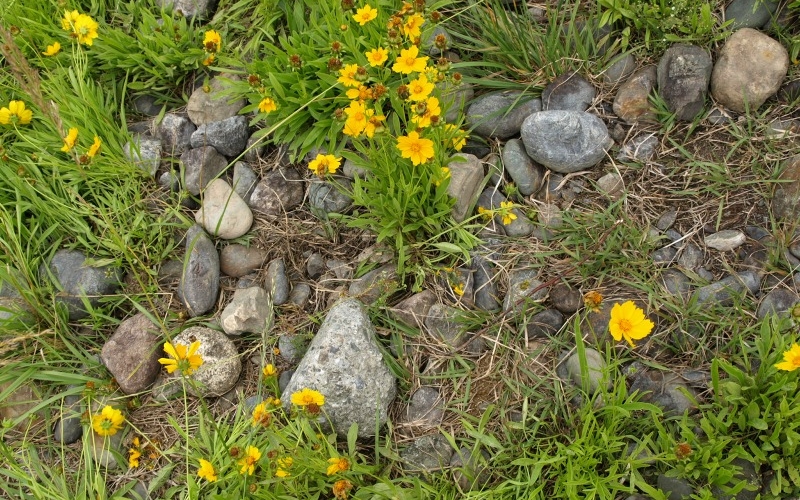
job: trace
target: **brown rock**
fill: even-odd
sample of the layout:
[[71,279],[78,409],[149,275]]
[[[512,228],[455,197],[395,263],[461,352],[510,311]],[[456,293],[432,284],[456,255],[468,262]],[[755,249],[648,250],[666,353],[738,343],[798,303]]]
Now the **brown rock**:
[[641,69],[635,73],[621,86],[616,95],[613,104],[614,113],[620,118],[629,123],[633,123],[639,121],[655,121],[656,117],[649,100],[649,96],[655,85],[657,78],[657,72],[654,64]]
[[246,247],[240,244],[232,244],[225,247],[220,254],[220,263],[221,271],[228,276],[238,278],[246,275],[262,266],[267,256],[265,251],[255,247]]
[[115,378],[122,392],[126,394],[132,394],[144,391],[154,382],[160,370],[160,365],[158,360],[161,355],[159,329],[144,314],[140,313],[123,321],[102,348],[101,355],[102,361]]
[[800,204],[800,155],[793,157],[787,161],[784,169],[779,178],[780,182],[776,184],[775,192],[772,201],[772,207],[774,215],[779,218],[789,217],[793,217],[800,213],[798,209],[798,204]]

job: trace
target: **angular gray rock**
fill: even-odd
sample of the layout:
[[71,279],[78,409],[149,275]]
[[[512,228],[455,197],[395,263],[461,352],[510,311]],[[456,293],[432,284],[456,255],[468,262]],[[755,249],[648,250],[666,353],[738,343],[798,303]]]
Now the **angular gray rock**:
[[424,325],[432,305],[436,303],[438,299],[436,295],[433,291],[426,289],[403,300],[390,309],[390,314],[407,325],[421,329]]
[[614,144],[604,122],[594,115],[588,113],[576,111],[553,110],[534,113],[523,122],[521,129],[521,139],[529,156],[535,161],[554,171],[561,173],[570,173],[587,169],[597,164],[605,157],[605,152]]
[[343,213],[352,205],[352,198],[346,193],[352,189],[350,179],[339,178],[334,181],[315,179],[309,184],[308,197],[308,204],[314,214]]
[[469,340],[468,335],[458,320],[462,313],[459,309],[446,305],[437,302],[432,305],[428,311],[425,321],[425,328],[436,341],[444,344],[448,349],[453,350],[457,349]]
[[576,72],[569,72],[560,75],[547,85],[542,92],[541,100],[542,102],[542,110],[564,110],[585,111],[590,107],[596,96],[596,90],[592,84]]
[[196,148],[207,146],[212,146],[221,154],[228,157],[234,157],[240,154],[245,150],[249,136],[248,124],[245,116],[238,115],[218,121],[211,122],[200,125],[197,129],[191,136],[191,147]]
[[444,402],[438,389],[428,386],[423,386],[415,390],[411,397],[405,413],[405,420],[408,425],[423,427],[434,427],[440,424],[444,413]]
[[400,456],[405,465],[406,471],[426,474],[435,472],[449,466],[454,451],[449,442],[442,434],[438,433],[420,437],[414,441],[406,448],[400,452]]
[[565,322],[564,315],[556,309],[546,309],[535,314],[526,324],[526,337],[529,342],[538,339],[545,339],[554,335],[562,328]]
[[227,335],[240,335],[245,332],[263,334],[270,329],[273,323],[274,312],[269,295],[265,290],[259,287],[251,287],[242,289],[236,289],[230,302],[223,310],[220,316],[220,324]]
[[75,442],[80,439],[83,433],[83,427],[81,424],[81,415],[83,414],[84,408],[81,402],[81,396],[74,394],[64,396],[63,403],[55,411],[56,414],[60,415],[54,427],[53,432],[54,438],[57,443],[67,445]]
[[163,150],[167,152],[170,156],[180,156],[185,150],[189,149],[192,135],[197,127],[190,121],[188,117],[178,113],[166,113],[157,128],[156,135],[161,141]]
[[541,99],[533,98],[517,91],[508,91],[485,94],[474,99],[467,110],[466,121],[474,134],[485,138],[494,137],[501,139],[506,139],[518,134],[523,121],[530,115],[541,110]]
[[249,204],[251,195],[258,181],[258,177],[246,162],[238,161],[234,164],[233,183],[233,189],[245,202]]
[[201,342],[197,352],[203,359],[202,365],[189,376],[196,383],[189,386],[189,391],[193,394],[200,397],[216,397],[227,393],[237,382],[242,369],[241,359],[234,343],[221,332],[204,327],[194,326],[183,331],[174,338],[172,343],[189,346],[195,341]]
[[128,395],[143,392],[154,382],[159,373],[161,366],[158,361],[161,353],[159,342],[160,338],[160,329],[141,312],[120,323],[114,333],[104,344],[100,355],[103,363],[116,380],[121,391]]
[[757,309],[756,313],[757,319],[763,319],[770,314],[775,314],[783,316],[788,316],[794,306],[800,302],[800,296],[792,290],[784,288],[777,288],[768,292],[762,299]]
[[653,133],[644,133],[636,136],[630,140],[624,143],[617,155],[617,159],[621,161],[630,160],[644,162],[650,160],[653,156],[659,143],[658,137]]
[[535,163],[528,155],[521,140],[517,139],[510,139],[505,144],[502,150],[502,157],[503,165],[522,195],[529,196],[537,192],[541,187],[545,173],[543,168]]
[[341,435],[346,435],[352,423],[358,424],[358,435],[363,438],[374,436],[377,427],[383,426],[387,420],[388,408],[396,394],[396,380],[384,361],[376,339],[376,333],[363,305],[357,299],[345,298],[332,306],[282,395],[282,399],[288,402],[292,394],[304,388],[320,391],[325,397],[324,409],[335,431]]
[[287,332],[282,334],[278,338],[278,346],[280,350],[280,355],[284,360],[293,365],[299,362],[308,350],[309,343],[313,337],[311,334]]
[[179,286],[178,293],[192,318],[201,315],[212,309],[216,303],[219,292],[219,256],[213,243],[202,228],[198,225],[194,225],[187,232],[185,241],[186,247],[183,269]]
[[[233,75],[213,77],[207,86],[201,86],[194,90],[187,103],[186,110],[193,123],[198,126],[208,123],[219,121],[236,116],[245,105],[245,101],[242,99],[231,102],[229,97],[222,94],[228,85],[224,79],[234,79]],[[178,0],[182,1],[196,1],[202,2],[206,0]]]
[[636,60],[632,53],[625,53],[624,55],[616,56],[612,62],[601,75],[603,82],[610,85],[614,85],[622,82],[628,78],[636,69]]
[[160,162],[163,149],[162,144],[160,140],[138,135],[124,145],[123,150],[125,156],[137,166],[147,173],[152,177],[154,177],[158,169]]
[[756,294],[759,290],[760,286],[760,280],[758,274],[752,271],[744,271],[697,289],[693,294],[698,304],[705,304],[711,302],[715,302],[720,305],[727,306],[733,304],[735,296],[748,291],[752,294]]
[[185,186],[188,191],[195,196],[199,195],[201,191],[209,182],[215,178],[226,168],[228,163],[224,156],[220,155],[213,147],[208,146],[192,149],[183,153],[179,159],[184,171]]
[[203,19],[211,17],[212,11],[217,4],[217,0],[156,0],[157,5],[162,8],[169,9],[171,8],[175,13],[179,13],[188,18],[194,18]]
[[676,119],[683,121],[692,121],[703,109],[710,79],[712,70],[712,60],[709,54],[701,47],[685,44],[674,44],[666,51],[659,61],[657,70],[658,78],[658,90],[670,111],[676,113]]
[[495,269],[494,263],[480,255],[474,254],[472,260],[472,266],[474,270],[473,277],[474,298],[475,306],[480,309],[487,311],[496,311],[500,309],[500,300],[499,302],[496,282],[498,273]]
[[225,275],[238,278],[246,275],[260,268],[263,264],[267,256],[266,252],[256,247],[248,247],[238,244],[230,244],[224,248],[220,253],[220,266],[221,270]]
[[357,298],[362,302],[366,304],[372,304],[383,295],[388,296],[399,288],[396,264],[391,263],[370,271],[350,284],[348,291],[349,295]]
[[248,232],[253,222],[253,215],[251,210],[248,206],[226,181],[220,178],[216,178],[209,183],[203,191],[201,208],[195,213],[195,221],[199,224],[211,235],[223,239],[233,239],[242,236]]
[[450,171],[450,181],[447,188],[448,194],[456,200],[452,210],[452,217],[458,222],[462,222],[469,215],[468,211],[477,197],[481,182],[483,179],[483,167],[481,162],[475,155],[463,153],[454,158],[447,166]]
[[[503,231],[508,236],[522,237],[530,235],[534,231],[534,226],[525,214],[519,208],[513,208],[512,213],[517,216],[507,224],[504,224],[501,215],[495,215],[489,227],[490,229]],[[505,197],[497,190],[491,187],[487,187],[481,194],[478,199],[476,209],[493,210],[501,208],[501,203],[507,201]]]
[[282,168],[268,172],[256,186],[251,195],[249,204],[252,209],[260,213],[270,216],[280,216],[301,205],[305,191],[304,184],[296,170],[292,168]]
[[759,31],[749,28],[742,28],[727,39],[713,68],[711,79],[711,92],[716,101],[734,111],[741,113],[746,111],[755,112],[765,101],[779,90],[787,74],[789,63],[789,56],[785,47],[778,41]]
[[650,102],[650,95],[657,82],[657,73],[656,66],[651,65],[643,68],[635,73],[620,87],[615,96],[612,107],[615,114],[627,123],[632,124],[638,121],[651,122],[656,120],[655,112]]

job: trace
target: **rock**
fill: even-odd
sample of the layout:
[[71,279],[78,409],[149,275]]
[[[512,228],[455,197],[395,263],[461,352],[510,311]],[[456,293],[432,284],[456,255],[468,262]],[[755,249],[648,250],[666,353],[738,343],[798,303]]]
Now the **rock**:
[[123,146],[123,151],[126,157],[136,165],[152,177],[154,177],[159,167],[162,153],[162,144],[160,140],[145,137],[140,135],[134,138]]
[[585,111],[590,107],[596,96],[596,90],[590,83],[576,72],[564,73],[557,77],[543,89],[541,97],[542,105],[542,110],[564,110]]
[[558,333],[565,323],[564,317],[562,313],[555,309],[546,309],[535,314],[526,325],[526,337],[529,342],[551,337]]
[[618,199],[622,194],[624,190],[624,181],[618,172],[609,172],[597,180],[597,186],[599,191],[612,199]]
[[745,271],[727,277],[721,280],[697,289],[692,296],[698,304],[705,304],[711,302],[715,302],[723,306],[728,306],[733,304],[735,296],[744,292],[749,291],[754,294],[758,292],[760,283],[757,273],[750,271]]
[[80,251],[62,249],[56,252],[48,266],[42,264],[39,269],[40,280],[44,283],[52,281],[56,289],[55,296],[55,302],[67,308],[69,320],[73,321],[87,317],[89,313],[83,303],[86,299],[91,307],[98,307],[102,296],[114,294],[118,290],[122,280],[122,271],[110,265],[99,266],[95,265]]
[[173,170],[169,170],[164,172],[160,175],[158,180],[158,184],[165,189],[174,192],[180,191],[180,178],[178,174]]
[[191,317],[197,317],[212,309],[216,303],[219,292],[219,257],[213,243],[200,226],[195,225],[186,232],[186,250],[184,261],[183,271],[178,289],[178,293],[188,310]]
[[734,230],[724,230],[711,234],[704,237],[704,242],[706,246],[720,251],[730,251],[740,246],[746,241],[746,237],[743,232]]
[[234,239],[244,235],[249,231],[253,221],[253,213],[247,205],[225,180],[218,178],[208,183],[203,193],[201,208],[195,213],[195,220],[211,235],[224,239]]
[[[607,391],[611,390],[612,384],[607,369],[605,360],[602,354],[595,350],[587,347],[585,353],[587,376],[586,382],[589,393],[594,394],[601,386]],[[573,352],[564,358],[560,364],[556,367],[556,372],[563,381],[572,383],[574,386],[579,388],[583,387],[583,381],[580,357],[577,352]]]
[[407,325],[422,329],[425,322],[428,317],[431,306],[438,301],[435,293],[426,289],[403,300],[389,310],[391,315]]
[[[521,140],[517,139],[510,139],[505,144],[502,150],[502,156],[503,166],[518,188],[520,193],[525,196],[529,196],[538,191],[542,184],[544,177],[544,172],[541,166],[537,165],[528,155]],[[475,187],[479,188],[479,182]]]
[[308,275],[311,279],[317,279],[324,273],[327,268],[326,267],[325,261],[321,254],[317,253],[312,253],[308,258],[306,265],[306,271]]
[[566,314],[571,314],[575,312],[583,306],[583,297],[580,291],[571,287],[568,284],[560,283],[552,287],[549,294],[550,301],[556,309]]
[[267,256],[266,252],[256,247],[246,247],[240,244],[229,244],[220,253],[220,266],[221,270],[225,275],[238,278],[246,275],[260,268],[263,264]]
[[694,490],[691,485],[687,480],[677,477],[670,477],[663,474],[659,474],[657,480],[657,485],[660,490],[665,493],[667,500],[685,500],[690,498],[694,494]]
[[405,449],[400,452],[400,457],[406,466],[406,471],[428,474],[443,469],[449,465],[453,454],[453,450],[448,441],[441,433],[423,436],[415,440]]
[[286,273],[286,267],[283,258],[278,258],[271,261],[268,266],[264,286],[271,298],[274,305],[277,306],[285,304],[288,299],[290,288],[288,277]]
[[240,335],[247,332],[260,334],[264,334],[272,328],[274,312],[270,298],[266,291],[259,287],[251,287],[242,289],[236,289],[231,300],[220,315],[220,324],[227,335]]
[[183,153],[180,158],[180,162],[184,171],[185,187],[192,194],[196,196],[204,189],[209,182],[217,177],[227,166],[227,160],[221,155],[211,146],[200,147],[202,148],[191,149]]
[[316,179],[311,182],[309,186],[308,199],[309,205],[313,213],[321,214],[325,216],[329,213],[344,213],[352,204],[352,199],[347,193],[351,191],[351,182],[347,179],[341,178],[331,181]]
[[195,383],[187,386],[189,391],[193,394],[200,397],[216,397],[227,393],[237,382],[242,369],[240,357],[235,345],[222,332],[199,326],[194,326],[186,329],[174,338],[172,343],[190,346],[192,342],[199,341],[200,345],[197,352],[203,359],[202,365],[189,376]]
[[479,489],[487,484],[491,477],[491,471],[487,465],[490,460],[489,454],[481,449],[479,454],[476,450],[471,451],[465,447],[461,447],[459,451],[453,454],[449,465],[452,469],[456,469],[453,474],[453,478],[461,491],[471,491]]
[[665,269],[661,274],[661,280],[665,290],[672,295],[687,296],[691,289],[691,280],[683,273],[677,269]]
[[669,209],[661,215],[655,224],[656,228],[662,231],[665,231],[671,228],[675,222],[677,218],[677,209]]
[[157,128],[157,136],[160,140],[162,145],[162,149],[166,151],[169,156],[180,156],[185,150],[189,149],[192,135],[196,131],[196,126],[190,121],[188,117],[178,113],[166,113]]
[[639,363],[635,362],[627,369],[627,376],[632,381],[629,390],[630,394],[636,391],[640,392],[640,400],[657,405],[663,410],[666,416],[679,416],[696,408],[695,391],[687,385],[679,375],[648,369]]
[[678,259],[678,264],[687,269],[694,269],[702,266],[705,259],[705,252],[698,246],[691,242],[688,242],[683,248]]
[[537,301],[546,297],[548,293],[547,287],[543,287],[534,292],[532,291],[544,284],[537,279],[539,272],[535,269],[514,269],[509,274],[509,284],[503,305],[503,311],[509,311],[513,309],[517,313],[526,310],[526,302],[531,301]]
[[563,217],[560,208],[556,205],[552,203],[544,203],[539,206],[539,209],[537,215],[538,220],[541,225],[542,226],[549,229],[557,229],[563,226]]
[[587,169],[597,164],[605,157],[605,153],[613,144],[605,124],[598,117],[584,112],[555,110],[535,113],[526,118],[521,127],[521,139],[529,156],[535,161],[559,173],[571,173]]
[[774,314],[782,316],[789,316],[793,307],[800,301],[800,296],[794,291],[783,288],[777,288],[768,292],[762,299],[755,314],[760,321],[770,314]]
[[771,204],[775,216],[779,218],[787,218],[796,217],[800,212],[797,207],[800,203],[800,155],[797,155],[787,160],[779,177],[779,182],[775,184],[775,189]]
[[712,125],[725,125],[733,123],[733,119],[730,114],[719,108],[711,109],[706,117],[707,122]]
[[278,346],[280,350],[282,359],[291,364],[295,364],[299,362],[308,350],[309,343],[313,337],[308,334],[287,332],[282,334],[278,338]]
[[291,290],[288,298],[288,302],[303,308],[308,302],[310,298],[312,292],[311,288],[308,284],[304,283],[296,283]]
[[485,138],[494,137],[501,139],[507,139],[518,134],[523,121],[530,115],[542,109],[541,100],[532,98],[517,91],[509,91],[505,92],[496,92],[482,95],[474,99],[467,110],[466,121],[474,134]]
[[370,271],[360,278],[356,279],[349,285],[348,295],[358,298],[362,303],[371,304],[378,300],[381,296],[388,296],[400,288],[395,264],[388,264]]
[[444,414],[444,403],[439,390],[433,387],[424,386],[417,389],[412,395],[406,410],[405,419],[407,425],[425,428],[435,427],[440,424]]
[[302,204],[305,191],[303,183],[295,168],[281,168],[267,173],[257,185],[251,195],[249,206],[254,210],[269,216],[280,216],[294,209]]
[[158,103],[155,96],[145,94],[136,96],[132,100],[133,109],[140,114],[154,117],[160,114],[163,106]]
[[762,227],[758,226],[745,226],[745,233],[751,238],[758,241],[762,240],[772,235],[767,230]]
[[636,70],[636,60],[632,53],[626,53],[616,57],[613,61],[605,70],[601,76],[603,82],[609,85],[615,85],[624,81]]
[[106,341],[101,351],[101,359],[103,363],[116,380],[122,392],[129,395],[145,391],[156,379],[161,368],[158,361],[160,354],[158,349],[160,334],[160,328],[153,323],[141,312],[120,323],[112,336]]
[[303,388],[310,388],[321,392],[325,398],[324,410],[336,432],[344,437],[353,423],[358,424],[358,436],[364,438],[374,436],[377,427],[381,426],[387,421],[388,407],[396,394],[396,380],[384,361],[376,340],[376,333],[363,305],[357,299],[347,298],[338,302],[332,306],[281,397],[288,403],[291,395]]
[[245,116],[237,115],[219,121],[215,121],[201,124],[191,136],[191,147],[196,148],[207,146],[212,146],[221,154],[228,157],[234,157],[239,155],[245,150],[249,136],[248,124]]
[[455,199],[455,204],[452,209],[452,216],[456,222],[463,222],[469,214],[468,211],[472,206],[479,192],[483,178],[483,167],[481,161],[473,155],[469,154],[461,154],[456,156],[448,163],[447,167],[450,171],[450,180],[447,189],[448,194]]
[[627,123],[633,124],[639,121],[644,122],[651,122],[656,121],[656,115],[649,99],[651,93],[657,82],[657,71],[655,66],[651,65],[643,68],[634,74],[620,87],[615,96],[612,109],[616,115]]
[[178,260],[172,259],[174,260],[169,260],[163,263],[159,269],[158,278],[160,279],[180,278],[182,274],[183,270],[183,262]]
[[737,30],[741,28],[760,28],[768,22],[776,11],[778,7],[778,1],[774,0],[735,0],[726,7],[724,14],[724,21],[732,20],[732,22],[727,29],[733,30]]
[[239,161],[234,164],[233,183],[233,190],[249,205],[250,201],[250,197],[258,181],[258,177],[256,175],[247,163]]
[[437,87],[440,91],[440,99],[441,107],[445,113],[445,119],[447,123],[452,123],[456,122],[466,109],[468,103],[473,99],[474,91],[472,87],[464,83],[455,85],[447,81],[437,84]]
[[621,161],[629,160],[643,162],[649,161],[654,155],[659,144],[659,138],[653,133],[644,133],[636,136],[622,146],[616,158]]
[[[233,79],[232,75],[224,76],[216,76],[210,80],[207,86],[201,86],[194,90],[187,103],[186,110],[193,123],[198,126],[214,122],[218,122],[236,116],[245,105],[245,101],[241,99],[233,102],[224,93],[228,86],[226,79]],[[177,0],[203,3],[207,0]]]
[[754,112],[771,96],[777,93],[787,73],[789,65],[789,54],[781,43],[755,29],[742,28],[727,39],[720,52],[719,58],[713,68],[711,79],[711,91],[714,99],[731,110],[742,113],[747,110]]
[[685,121],[692,121],[703,109],[704,104],[712,69],[712,59],[703,48],[697,46],[684,44],[673,44],[664,54],[659,61],[657,71],[659,93],[666,103],[669,110],[675,113],[678,120]]
[[472,265],[474,270],[473,277],[474,298],[475,306],[480,309],[486,311],[496,311],[500,309],[500,302],[498,296],[497,287],[495,282],[497,274],[494,264],[489,260],[479,255],[474,255],[472,259]]
[[54,427],[53,432],[55,442],[64,445],[72,444],[80,439],[83,434],[83,428],[81,422],[81,416],[84,411],[80,396],[75,394],[71,394],[64,397],[63,403],[55,412],[60,416]]
[[358,177],[362,179],[367,175],[368,171],[367,169],[351,159],[346,159],[342,168],[342,174],[346,177],[350,179],[354,179]]
[[425,328],[436,341],[442,343],[450,350],[454,350],[459,348],[468,340],[468,335],[458,320],[461,314],[460,310],[437,302],[432,305],[429,310],[425,322]]
[[28,417],[35,417],[34,408],[42,402],[42,398],[38,391],[30,382],[25,382],[11,390],[12,385],[16,385],[16,382],[9,381],[7,382],[0,382],[0,394],[4,394],[3,398],[0,402],[0,421],[7,419],[12,421],[24,416],[27,416],[16,425],[16,430],[28,430],[31,423]]
[[673,263],[676,259],[678,250],[671,246],[666,246],[668,247],[663,247],[654,251],[652,255],[653,263],[657,265],[664,264],[669,264]]
[[120,468],[121,464],[117,457],[121,459],[125,454],[122,445],[123,432],[118,432],[111,436],[101,436],[94,432],[89,432],[89,454],[95,464],[108,470],[114,470]]

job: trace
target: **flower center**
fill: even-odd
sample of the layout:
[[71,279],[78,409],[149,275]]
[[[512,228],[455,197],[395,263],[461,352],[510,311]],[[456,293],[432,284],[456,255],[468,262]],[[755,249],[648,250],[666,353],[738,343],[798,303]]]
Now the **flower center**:
[[633,325],[629,319],[621,319],[619,322],[619,326],[620,328],[623,332],[628,333],[633,329]]
[[411,152],[416,153],[420,153],[421,149],[421,145],[418,143],[412,143],[409,148]]

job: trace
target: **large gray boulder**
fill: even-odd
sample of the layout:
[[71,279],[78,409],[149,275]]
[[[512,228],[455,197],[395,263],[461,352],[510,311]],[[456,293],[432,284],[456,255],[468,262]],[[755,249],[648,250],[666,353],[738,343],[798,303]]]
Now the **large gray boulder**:
[[712,59],[706,50],[698,46],[683,44],[675,44],[668,49],[659,61],[657,69],[658,89],[659,93],[666,103],[670,111],[676,113],[676,119],[683,121],[692,121],[703,109],[710,79],[712,70]]
[[521,138],[529,157],[553,171],[561,173],[571,173],[587,169],[599,163],[605,156],[606,152],[613,144],[606,126],[602,120],[594,115],[585,112],[566,110],[552,110],[535,113],[526,118],[521,127]]
[[473,133],[483,137],[495,137],[501,139],[507,139],[519,133],[521,124],[529,115],[542,109],[541,99],[528,97],[521,92],[505,92],[486,93],[473,100],[468,109],[466,115],[467,124],[471,127]]

